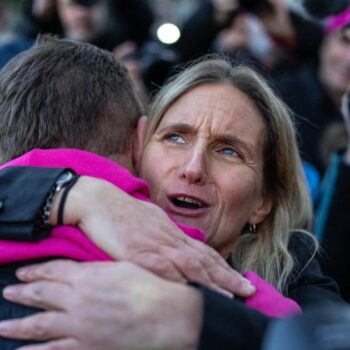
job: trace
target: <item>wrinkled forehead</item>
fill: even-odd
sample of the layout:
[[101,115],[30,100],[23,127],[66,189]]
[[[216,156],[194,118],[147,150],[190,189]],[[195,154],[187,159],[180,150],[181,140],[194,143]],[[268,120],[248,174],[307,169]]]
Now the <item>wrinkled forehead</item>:
[[157,129],[167,128],[178,125],[190,132],[190,128],[194,132],[199,133],[204,137],[211,138],[222,137],[222,135],[237,137],[249,144],[257,144],[261,145],[266,136],[266,127],[264,118],[251,99],[237,88],[226,84],[218,85],[208,84],[204,84],[195,88],[183,95],[170,106],[164,114],[163,118]]

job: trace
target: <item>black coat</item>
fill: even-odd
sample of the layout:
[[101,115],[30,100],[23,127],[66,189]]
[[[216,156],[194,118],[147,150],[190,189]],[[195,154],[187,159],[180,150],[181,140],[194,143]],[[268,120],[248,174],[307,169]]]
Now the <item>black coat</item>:
[[[260,349],[267,328],[273,319],[249,308],[239,300],[227,298],[202,287],[204,299],[204,308],[203,325],[201,333],[199,348],[201,350],[233,349],[248,350],[256,350]],[[321,272],[319,264],[316,258],[309,261],[313,253],[313,244],[311,239],[302,239],[296,234],[289,247],[292,254],[296,262],[295,267],[289,279],[287,295],[294,300],[301,306],[303,310],[321,305],[325,307],[334,305],[340,303],[344,303],[338,295],[337,286],[332,278],[327,277]]]
[[350,276],[349,272],[350,260],[350,223],[349,219],[350,207],[350,166],[343,163],[341,154],[337,154],[333,156],[326,174],[326,180],[324,183],[322,195],[317,212],[316,219],[315,232],[319,239],[324,253],[321,260],[321,264],[323,271],[335,279],[339,286],[342,297],[348,302],[350,302]]
[[[10,319],[24,317],[38,312],[41,310],[34,308],[25,306],[17,304],[15,304],[4,299],[2,294],[4,287],[9,285],[16,284],[20,282],[15,275],[16,269],[22,266],[37,262],[41,262],[44,260],[29,261],[22,263],[0,266],[0,320]],[[0,337],[0,350],[11,350],[23,345],[35,343],[32,341],[26,341],[7,339]]]

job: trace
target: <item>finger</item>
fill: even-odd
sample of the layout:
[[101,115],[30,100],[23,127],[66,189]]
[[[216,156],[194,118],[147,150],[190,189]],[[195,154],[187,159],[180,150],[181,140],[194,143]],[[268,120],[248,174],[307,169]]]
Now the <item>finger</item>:
[[[245,278],[239,273],[231,267],[228,264],[219,254],[219,253],[210,247],[202,244],[197,241],[189,243],[194,247],[203,254],[196,255],[203,265],[208,273],[212,281],[220,287],[238,296],[244,297],[248,297],[254,294],[256,290],[249,280]],[[183,249],[186,251],[186,248]]]
[[254,294],[256,290],[255,288],[249,280],[245,278],[239,273],[233,269],[228,270],[217,264],[216,264],[215,260],[210,261],[209,257],[203,261],[203,265],[204,265],[212,281],[220,287],[238,296],[244,297],[248,297]]
[[199,241],[186,237],[185,243],[179,242],[179,250],[186,252],[197,259],[202,260],[207,259],[210,257],[215,260],[216,264],[230,271],[231,268],[225,260],[224,260],[219,253],[209,246]]
[[198,260],[187,254],[177,249],[170,247],[165,246],[161,248],[162,254],[168,257],[181,272],[187,280],[197,282],[205,285],[211,288],[215,289],[219,288],[211,280],[209,275]]
[[78,343],[76,339],[72,338],[66,338],[62,339],[41,344],[24,346],[16,349],[17,350],[71,350],[82,349],[80,345]]
[[29,306],[53,310],[65,310],[69,303],[72,297],[72,289],[67,284],[54,282],[55,281],[39,281],[30,283],[14,285],[4,288],[3,293],[5,299],[17,303]]
[[219,253],[215,250],[209,246],[199,241],[194,240],[192,239],[188,239],[186,243],[191,247],[199,252],[201,252],[206,257],[210,257],[215,260],[216,263],[224,268],[229,271],[232,269]]
[[16,272],[17,277],[22,281],[27,282],[43,279],[62,281],[68,281],[69,275],[76,273],[79,268],[79,263],[73,261],[67,260],[55,260],[45,263],[32,265],[20,268]]
[[[211,248],[198,244],[195,251],[191,248],[185,247],[181,250],[174,249],[170,249],[167,247],[163,247],[163,253],[168,255],[169,259],[171,259],[188,279],[204,284],[209,287],[224,293],[222,294],[238,295],[242,297],[247,297],[253,295],[255,292],[255,288],[250,281],[246,279],[240,274],[230,267],[226,262],[222,263],[222,257]],[[187,261],[189,256],[193,259],[198,260],[199,265],[201,266],[200,270],[206,272],[207,276],[201,274],[197,274],[196,270],[192,271],[187,267],[192,263]]]
[[132,262],[146,269],[147,270],[152,272],[159,276],[172,281],[179,282],[184,282],[187,280],[183,275],[178,269],[175,264],[174,264],[167,258],[161,255],[156,254],[152,253],[144,253],[133,257]]
[[67,314],[60,312],[41,312],[24,318],[4,321],[0,321],[0,336],[7,338],[26,340],[34,340],[38,341],[55,339],[72,336],[75,327],[71,320],[68,318]]

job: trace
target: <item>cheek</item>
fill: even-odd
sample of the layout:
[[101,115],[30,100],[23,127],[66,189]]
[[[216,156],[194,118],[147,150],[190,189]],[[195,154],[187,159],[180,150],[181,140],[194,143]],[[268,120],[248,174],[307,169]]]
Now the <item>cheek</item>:
[[[341,64],[344,59],[345,52],[341,46],[337,45],[333,45],[325,55],[324,58],[325,63],[329,70],[332,70],[333,66]],[[330,71],[329,73],[330,75],[334,72]]]
[[226,175],[223,171],[219,177],[219,190],[221,193],[222,198],[223,198],[227,205],[233,205],[238,204],[244,206],[244,203],[251,200],[253,198],[259,193],[258,188],[259,181],[253,172],[249,168],[248,171],[236,171]]
[[221,178],[221,186],[218,191],[218,195],[222,212],[222,225],[230,227],[235,226],[238,232],[245,226],[254,210],[255,210],[261,197],[261,182],[259,177],[250,169],[243,172],[239,171],[235,174],[233,174],[229,177]]
[[247,223],[250,217],[257,193],[256,177],[248,171],[239,171],[229,174],[222,173],[218,175],[216,188],[218,200],[218,205],[210,220],[209,228],[208,232],[207,243],[220,251],[225,245],[232,245],[240,234]]
[[166,179],[169,172],[170,159],[163,154],[160,148],[155,145],[147,145],[142,156],[141,163],[140,175],[148,184],[150,188],[152,196],[153,197],[160,188],[163,181]]

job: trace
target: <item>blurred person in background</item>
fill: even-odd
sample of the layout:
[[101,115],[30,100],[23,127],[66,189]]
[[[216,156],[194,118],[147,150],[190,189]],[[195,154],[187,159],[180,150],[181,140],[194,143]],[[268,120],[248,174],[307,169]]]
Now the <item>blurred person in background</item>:
[[345,123],[345,128],[347,136],[347,143],[345,149],[335,153],[331,157],[323,183],[321,200],[317,211],[314,231],[324,251],[321,261],[322,268],[324,272],[335,279],[339,286],[342,297],[348,302],[350,302],[350,276],[348,267],[350,266],[350,223],[349,219],[350,207],[350,103],[350,86],[342,99],[342,113]]
[[20,9],[21,13],[20,19],[16,25],[14,30],[18,35],[27,37],[33,39],[40,33],[49,33],[59,35],[63,35],[63,30],[62,25],[57,12],[56,0],[26,0],[22,1]]
[[[38,33],[48,33],[61,35],[67,38],[82,41],[92,41],[97,40],[97,46],[110,50],[116,46],[128,40],[134,41],[139,48],[149,37],[149,33],[154,17],[147,0],[123,0],[119,1],[105,0],[26,0],[23,6],[23,15],[21,23],[17,26],[17,31],[23,35],[34,39]],[[109,39],[102,40],[101,36],[105,36]]]
[[[206,53],[210,50],[215,50],[215,44],[217,40],[221,41],[221,51],[236,55],[243,51],[245,60],[248,52],[248,57],[262,66],[266,65],[268,69],[276,69],[281,64],[296,64],[302,60],[312,57],[321,40],[322,32],[319,25],[309,21],[291,10],[283,0],[204,0],[185,23],[182,29],[182,36],[175,46],[184,62]],[[243,40],[237,29],[242,21],[241,13],[246,14],[245,21],[246,32],[251,30],[251,34]],[[230,42],[221,39],[229,31],[237,33],[232,33]],[[264,38],[264,46],[261,46],[262,40],[253,40],[257,35],[259,31],[259,36]],[[259,30],[253,30],[252,26],[259,26]],[[259,50],[254,49],[258,46]]]
[[32,44],[32,40],[24,37],[20,37],[13,32],[12,23],[14,19],[14,14],[11,8],[9,3],[4,2],[0,4],[0,68],[4,65],[15,55],[20,52],[29,48]]
[[106,0],[26,0],[23,5],[23,15],[15,28],[16,38],[4,46],[0,46],[0,54],[3,58],[0,63],[0,68],[16,54],[30,47],[33,43],[38,33],[52,33],[73,40],[91,43],[103,49],[114,52],[117,58],[122,59],[126,55],[122,54],[127,46],[137,59],[127,61],[126,63],[132,77],[138,94],[143,101],[147,100],[147,90],[144,83],[144,76],[141,64],[143,57],[139,53],[142,47],[150,38],[150,29],[153,23],[154,17],[152,10],[147,0],[122,0],[118,1]]
[[[47,33],[56,34],[72,40],[82,41],[91,43],[101,48],[111,51],[119,45],[129,41],[137,48],[141,47],[149,38],[150,30],[154,17],[147,0],[132,0],[115,2],[111,0],[26,0],[23,5],[23,14],[15,27],[14,32],[17,36],[14,43],[24,40],[29,43],[26,48],[31,47],[38,33]],[[16,53],[24,50],[19,48]]]
[[296,115],[302,157],[316,167],[322,175],[325,170],[331,153],[346,145],[347,139],[343,121],[340,111],[341,98],[350,83],[350,29],[348,28],[350,11],[350,7],[343,12],[329,19],[326,25],[324,38],[320,48],[317,61],[304,64],[297,69],[290,69],[273,76],[276,80],[276,86],[280,91],[284,99]]

